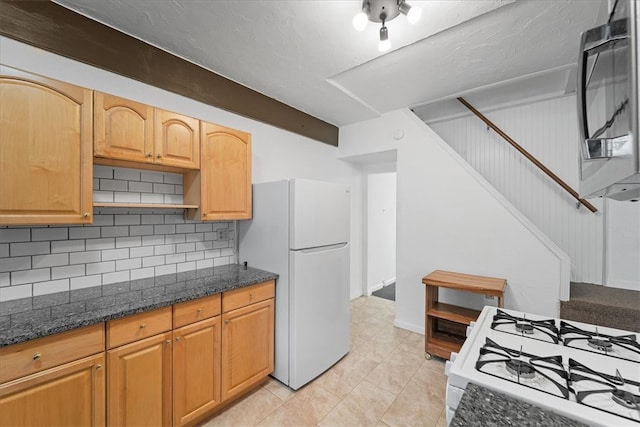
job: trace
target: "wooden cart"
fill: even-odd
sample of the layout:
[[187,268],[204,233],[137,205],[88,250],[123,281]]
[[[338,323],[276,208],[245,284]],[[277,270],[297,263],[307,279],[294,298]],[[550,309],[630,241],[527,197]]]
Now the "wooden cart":
[[436,270],[421,279],[426,286],[425,321],[425,357],[429,359],[435,355],[449,360],[451,352],[459,352],[466,335],[466,328],[471,322],[476,320],[481,311],[439,302],[438,297],[438,291],[441,287],[498,297],[498,307],[504,307],[504,293],[506,285],[506,279],[478,276],[439,270]]

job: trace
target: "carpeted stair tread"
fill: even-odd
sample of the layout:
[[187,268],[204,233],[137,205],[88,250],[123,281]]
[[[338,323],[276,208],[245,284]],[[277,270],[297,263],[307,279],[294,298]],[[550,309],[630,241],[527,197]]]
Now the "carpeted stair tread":
[[560,317],[567,320],[571,320],[620,329],[640,332],[640,292],[583,283],[571,283],[571,300],[561,302]]
[[571,301],[577,301],[607,305],[623,308],[640,309],[640,292],[629,290],[602,286],[584,283],[571,283]]

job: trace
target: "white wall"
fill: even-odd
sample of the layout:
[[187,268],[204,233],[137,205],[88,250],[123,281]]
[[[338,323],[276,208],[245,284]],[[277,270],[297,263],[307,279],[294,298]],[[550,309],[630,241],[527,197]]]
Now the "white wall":
[[640,202],[624,202],[613,200],[606,200],[606,259],[607,261],[605,286],[629,289],[640,291]]
[[368,294],[395,280],[396,268],[396,172],[369,174],[367,182],[367,279]]
[[[558,316],[560,284],[569,281],[568,258],[543,236],[534,236],[526,224],[527,220],[502,205],[507,202],[454,152],[440,137],[408,110],[401,110],[384,115],[380,118],[343,127],[340,132],[340,154],[344,157],[397,149],[397,250],[396,325],[416,331],[424,331],[424,288],[420,278],[436,269],[507,278],[506,307],[551,316]],[[394,139],[397,129],[404,131],[404,137],[398,140]],[[478,306],[484,304],[484,298],[468,301]],[[457,300],[461,295],[449,295],[449,300]]]
[[355,297],[362,294],[362,232],[359,226],[362,216],[362,178],[360,172],[353,165],[336,159],[337,148],[231,113],[143,83],[40,50],[4,37],[0,37],[0,63],[20,69],[92,89],[101,91],[222,125],[243,130],[252,133],[252,165],[253,183],[296,177],[342,182],[352,185],[352,253],[351,296]]
[[[584,207],[576,210],[576,201],[536,167],[475,116],[470,114],[463,117],[436,123],[428,124],[437,133],[502,194],[566,253],[570,256],[572,265],[572,281],[602,284],[603,270],[603,224],[602,203],[600,199],[589,200],[600,211],[594,214]],[[579,180],[578,143],[579,139],[575,95],[501,109],[484,113],[488,118],[568,184],[577,191]]]

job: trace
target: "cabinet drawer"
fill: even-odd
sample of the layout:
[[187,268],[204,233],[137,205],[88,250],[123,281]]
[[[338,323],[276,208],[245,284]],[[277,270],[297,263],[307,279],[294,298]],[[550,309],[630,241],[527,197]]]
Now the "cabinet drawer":
[[104,322],[94,325],[17,344],[0,348],[0,383],[28,375],[104,351],[105,345]]
[[112,348],[142,339],[170,330],[172,327],[172,308],[170,306],[148,312],[138,314],[125,317],[120,319],[109,321],[107,324],[107,344],[108,348]]
[[230,291],[224,293],[222,299],[222,308],[224,313],[251,304],[271,298],[275,297],[275,281],[270,281],[243,288]]
[[198,299],[177,304],[173,306],[173,329],[215,316],[221,314],[221,294],[217,294],[211,296]]

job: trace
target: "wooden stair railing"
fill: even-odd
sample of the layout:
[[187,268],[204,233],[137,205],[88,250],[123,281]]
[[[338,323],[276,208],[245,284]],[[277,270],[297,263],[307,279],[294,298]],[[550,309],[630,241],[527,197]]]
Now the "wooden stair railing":
[[578,206],[582,204],[593,213],[597,212],[597,208],[596,208],[586,200],[579,197],[579,194],[532,155],[505,133],[486,117],[460,96],[456,99],[465,106],[488,126],[504,139],[534,164],[578,201]]

